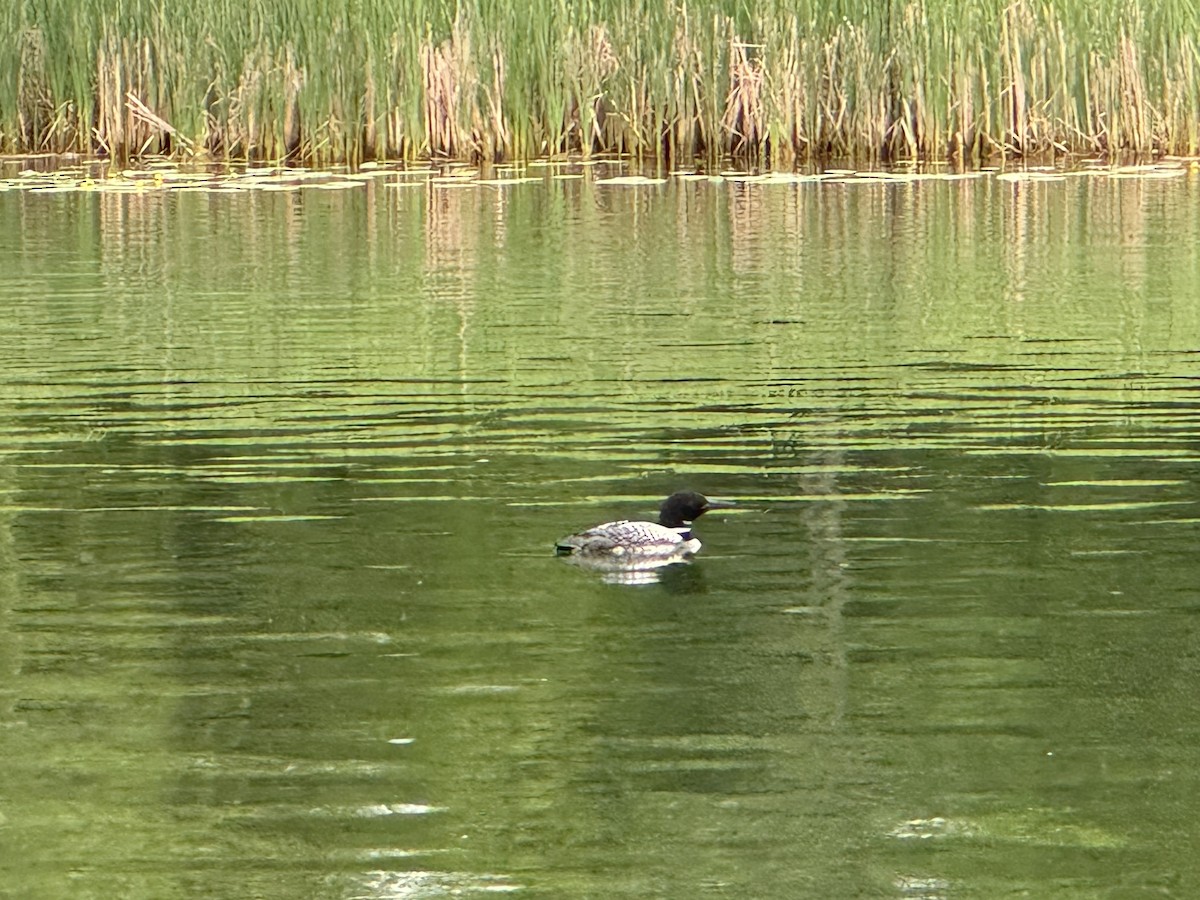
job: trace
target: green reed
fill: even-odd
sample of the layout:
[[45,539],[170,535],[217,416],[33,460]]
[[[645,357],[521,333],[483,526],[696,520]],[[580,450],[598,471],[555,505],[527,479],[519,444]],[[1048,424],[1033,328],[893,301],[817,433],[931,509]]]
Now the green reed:
[[736,159],[777,168],[828,155],[875,159],[1017,156],[1069,153],[1197,153],[1200,134],[1200,9],[1188,0],[1063,0],[889,0],[708,0],[530,0],[463,0],[453,5],[429,0],[215,0],[203,5],[158,0],[11,0],[0,12],[0,61],[0,152],[101,152],[118,159],[158,152],[205,158],[352,164],[374,158],[494,161],[572,154],[625,154],[661,164]]

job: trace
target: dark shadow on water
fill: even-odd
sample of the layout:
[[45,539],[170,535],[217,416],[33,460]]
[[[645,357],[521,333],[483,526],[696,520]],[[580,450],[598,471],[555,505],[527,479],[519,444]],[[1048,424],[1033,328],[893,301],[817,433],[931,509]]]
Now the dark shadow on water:
[[707,591],[702,563],[693,562],[670,565],[660,570],[659,582],[665,591],[672,594],[699,594]]

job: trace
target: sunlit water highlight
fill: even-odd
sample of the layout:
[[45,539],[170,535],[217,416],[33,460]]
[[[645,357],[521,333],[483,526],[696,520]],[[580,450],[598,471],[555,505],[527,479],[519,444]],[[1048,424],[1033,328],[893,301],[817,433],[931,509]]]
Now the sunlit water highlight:
[[[593,172],[503,186],[388,175],[339,191],[0,192],[0,595],[1,871],[14,896],[427,897],[510,893],[549,897],[927,897],[1193,895],[1199,889],[1191,836],[1197,783],[1197,367],[1200,331],[1200,182],[1185,165],[1174,176],[905,180],[850,176],[798,182],[691,179],[605,184]],[[553,558],[554,539],[597,521],[648,516],[679,486],[740,501],[696,524],[705,550],[652,585],[614,585]]]

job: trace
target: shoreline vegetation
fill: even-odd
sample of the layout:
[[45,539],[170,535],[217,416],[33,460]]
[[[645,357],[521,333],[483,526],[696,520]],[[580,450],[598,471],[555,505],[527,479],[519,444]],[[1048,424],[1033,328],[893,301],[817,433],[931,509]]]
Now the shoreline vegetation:
[[257,162],[354,166],[377,160],[491,163],[613,155],[664,165],[735,163],[779,171],[833,157],[879,163],[949,160],[972,166],[1003,159],[1070,156],[1195,155],[1200,147],[1200,7],[1183,0],[1074,0],[1053,4],[1014,0],[825,0],[715,0],[703,5],[680,0],[495,3],[467,0],[450,5],[419,0],[218,0],[205,4],[170,4],[155,0],[17,0],[0,13],[0,57],[0,154],[97,154],[119,162],[154,155],[199,162]]

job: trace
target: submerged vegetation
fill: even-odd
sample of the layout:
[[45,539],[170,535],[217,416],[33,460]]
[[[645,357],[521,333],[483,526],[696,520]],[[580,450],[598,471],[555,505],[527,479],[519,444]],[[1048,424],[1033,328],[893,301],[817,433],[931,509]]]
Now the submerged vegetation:
[[991,157],[1053,154],[1196,153],[1200,142],[1200,8],[1186,0],[1066,0],[1060,3],[995,0],[712,0],[708,3],[617,0],[437,3],[426,0],[215,0],[200,5],[155,0],[12,0],[0,14],[0,66],[0,153],[100,153],[119,159],[147,154],[328,164],[381,159],[447,158],[481,161],[615,153],[676,164],[734,158],[775,169],[834,155],[874,160],[958,158],[970,162]]

